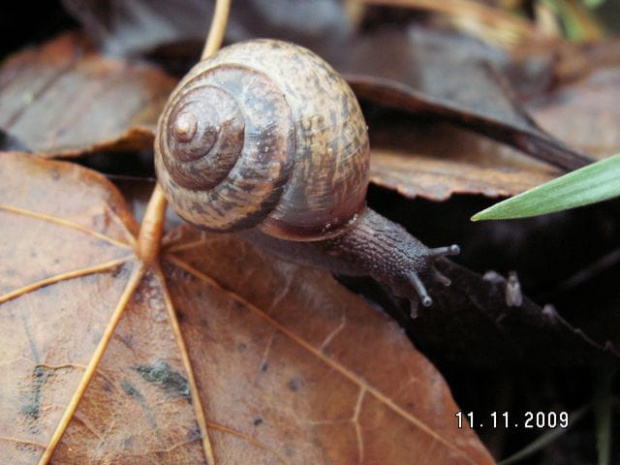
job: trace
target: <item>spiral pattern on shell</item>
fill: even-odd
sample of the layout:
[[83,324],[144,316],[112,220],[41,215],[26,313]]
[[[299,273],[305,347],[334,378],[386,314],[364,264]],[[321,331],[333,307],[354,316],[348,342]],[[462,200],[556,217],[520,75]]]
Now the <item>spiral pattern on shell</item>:
[[214,56],[197,64],[179,84],[171,96],[160,118],[155,145],[157,177],[172,207],[186,220],[204,229],[219,231],[236,231],[256,226],[268,234],[288,239],[312,240],[330,236],[354,220],[356,214],[364,208],[368,181],[369,153],[366,125],[354,94],[342,78],[321,59],[305,48],[276,40],[256,40],[227,47]]

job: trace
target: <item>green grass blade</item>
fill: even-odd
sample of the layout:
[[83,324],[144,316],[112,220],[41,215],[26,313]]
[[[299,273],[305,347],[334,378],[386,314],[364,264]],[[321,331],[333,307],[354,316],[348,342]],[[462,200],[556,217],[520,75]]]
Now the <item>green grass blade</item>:
[[620,153],[569,173],[511,198],[498,203],[472,216],[472,221],[523,218],[554,212],[594,203],[620,195]]
[[594,403],[596,434],[596,438],[598,457],[598,465],[611,465],[612,461],[612,416],[614,408],[612,389],[612,383],[615,372],[614,368],[605,367],[604,371],[600,372],[597,378],[596,395]]
[[570,414],[570,424],[568,428],[558,428],[547,430],[531,443],[513,455],[498,462],[497,465],[511,465],[516,464],[535,453],[541,451],[546,446],[554,441],[559,437],[567,432],[569,428],[573,426],[576,422],[580,420],[591,407],[589,405],[581,408],[575,411]]

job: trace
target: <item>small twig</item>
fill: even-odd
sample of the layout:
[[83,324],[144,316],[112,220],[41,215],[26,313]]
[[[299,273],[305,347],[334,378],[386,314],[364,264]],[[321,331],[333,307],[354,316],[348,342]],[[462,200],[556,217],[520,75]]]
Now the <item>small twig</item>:
[[[147,264],[153,263],[160,257],[161,243],[165,222],[165,217],[167,202],[159,183],[155,188],[148,204],[141,226],[138,242],[138,256]],[[223,41],[229,14],[231,0],[217,0],[209,34],[207,38],[201,59],[204,59],[218,51]]]
[[138,255],[144,263],[151,264],[157,260],[160,254],[161,244],[161,239],[163,235],[167,202],[162,189],[158,183],[151,196],[142,222],[139,236],[137,249]]
[[222,1],[218,0],[216,3],[215,10],[209,34],[202,53],[201,60],[203,60],[215,53],[219,50],[223,41],[224,37],[230,9],[231,0],[224,0]]

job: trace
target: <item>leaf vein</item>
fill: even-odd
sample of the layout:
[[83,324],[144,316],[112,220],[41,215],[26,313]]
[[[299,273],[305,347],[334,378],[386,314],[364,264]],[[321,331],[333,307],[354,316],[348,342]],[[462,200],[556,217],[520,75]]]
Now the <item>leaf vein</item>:
[[8,205],[0,204],[0,210],[19,215],[26,216],[43,221],[48,222],[64,227],[80,231],[93,236],[99,239],[119,247],[128,248],[132,248],[134,247],[132,243],[126,243],[113,238],[94,230],[74,222],[42,213]]
[[446,440],[425,423],[412,415],[379,390],[335,360],[294,333],[261,309],[234,291],[226,288],[210,277],[173,255],[167,253],[166,258],[173,264],[189,273],[206,284],[216,288],[229,295],[231,298],[261,317],[290,339],[311,353],[323,362],[346,378],[355,383],[374,397],[395,413],[411,423],[425,433],[443,444],[446,448],[450,449],[466,458],[471,464],[476,463],[460,449]]
[[39,460],[39,465],[45,465],[49,464],[52,458],[53,454],[69,424],[74,417],[76,411],[94,375],[104,353],[108,346],[122,315],[127,307],[132,296],[138,286],[144,275],[145,269],[143,264],[139,263],[134,269],[120,298],[116,307],[113,312],[102,336],[91,358],[75,392],[68,404],[50,440],[49,444]]
[[67,280],[81,277],[101,272],[107,271],[131,260],[134,256],[129,256],[117,259],[116,259],[97,265],[91,267],[74,270],[63,273],[32,283],[0,296],[0,304],[6,303],[8,301],[25,295],[46,286]]

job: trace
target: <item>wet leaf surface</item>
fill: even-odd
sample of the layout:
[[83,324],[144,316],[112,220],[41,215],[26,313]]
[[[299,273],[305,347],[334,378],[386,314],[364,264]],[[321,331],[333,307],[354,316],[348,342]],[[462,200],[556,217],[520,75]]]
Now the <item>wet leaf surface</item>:
[[494,463],[472,431],[456,429],[453,416],[458,409],[439,373],[413,348],[397,324],[378,311],[366,305],[324,273],[276,261],[229,235],[210,236],[187,227],[174,230],[167,240],[160,265],[146,266],[134,253],[136,225],[116,190],[98,174],[69,163],[45,161],[26,154],[0,154],[0,259],[9,265],[1,269],[0,315],[3,346],[0,362],[4,367],[0,401],[0,442],[4,459],[13,464],[37,463],[43,453],[52,454],[52,463],[122,462],[126,464],[185,463],[240,463],[275,463],[376,462],[400,464],[423,457],[433,463]]
[[[408,118],[401,113],[380,112],[369,119],[372,144],[372,182],[394,190],[409,198],[418,196],[434,200],[445,200],[452,194],[478,193],[490,197],[512,196],[551,180],[560,175],[563,171],[546,164],[529,159],[517,150],[436,119]],[[592,57],[581,57],[578,64],[573,64],[572,79],[561,83],[553,92],[536,97],[526,106],[537,121],[560,139],[567,141],[573,146],[600,159],[620,151],[620,145],[615,128],[620,124],[620,119],[615,105],[619,72],[618,68],[609,64],[609,54],[603,54],[613,42],[589,52]],[[565,57],[559,66],[566,67],[570,58]],[[571,48],[573,55],[578,52]]]
[[[589,162],[590,158],[570,148],[538,127],[517,101],[506,80],[480,50],[483,46],[469,37],[412,27],[409,31],[385,30],[359,37],[349,51],[336,62],[336,68],[343,73],[359,97],[376,103],[411,112],[441,118],[474,130],[494,139],[511,145],[539,159],[564,169],[575,169]],[[397,55],[385,54],[384,50],[398,50]],[[388,65],[387,60],[396,59]]]
[[[157,115],[175,81],[161,72],[147,67],[100,56],[92,50],[84,38],[78,35],[65,35],[39,48],[18,53],[5,62],[0,71],[0,85],[5,96],[0,104],[0,123],[11,139],[6,139],[6,147],[23,145],[44,155],[77,155],[87,152],[116,149],[147,149],[151,147]],[[412,120],[400,113],[369,120],[373,145],[372,166],[373,182],[396,190],[407,197],[419,196],[435,200],[444,200],[454,193],[480,193],[492,197],[513,195],[556,177],[561,171],[530,159],[507,146],[436,121]],[[401,79],[417,67],[416,60],[424,67],[435,41],[451,40],[441,36],[429,38],[424,34],[421,47],[408,48],[416,53],[408,59],[406,54],[400,58],[406,62],[402,67],[384,67],[375,60],[369,60],[378,69],[389,69],[396,79]],[[559,109],[552,103],[537,106],[537,116],[548,125],[560,120],[556,114]],[[506,61],[499,52],[477,45],[468,44],[480,60]],[[452,98],[467,100],[466,105],[474,106],[476,90],[471,88],[467,93],[452,93]],[[378,43],[403,40],[400,34],[392,38],[382,38]],[[493,101],[498,99],[478,95],[482,101]],[[357,48],[362,49],[373,42],[360,42]],[[454,80],[444,84],[449,87],[460,83]],[[367,53],[376,53],[374,44]],[[566,102],[560,95],[557,101]],[[580,130],[585,135],[593,132]],[[428,80],[421,75],[421,82]]]
[[0,87],[2,94],[0,105],[0,127],[31,150],[46,156],[53,155],[73,156],[92,151],[146,149],[152,146],[154,128],[163,105],[176,82],[162,72],[147,65],[103,57],[94,51],[83,35],[70,33],[63,35],[39,48],[27,49],[14,55],[5,61],[0,69]]
[[[152,144],[154,127],[158,113],[175,81],[161,72],[148,67],[99,56],[80,35],[65,35],[39,48],[18,53],[4,63],[0,71],[0,85],[6,98],[2,98],[0,123],[13,142],[9,147],[21,144],[45,155],[77,155],[87,152],[116,149],[149,149]],[[480,193],[492,197],[513,195],[556,177],[561,171],[530,159],[507,146],[436,121],[412,120],[401,113],[369,120],[373,144],[372,169],[374,183],[395,189],[407,197],[419,196],[440,201],[455,193]],[[418,66],[424,66],[428,73],[440,74],[443,69],[434,69],[436,61],[427,62],[434,46],[444,48],[456,40],[441,34],[424,32],[413,35],[419,43],[405,44],[413,54],[400,56],[402,66],[383,66],[376,60],[367,60],[374,68],[389,70],[395,80],[403,80]],[[487,96],[488,92],[504,92],[496,87],[482,90],[485,80],[477,89],[467,87],[468,78],[460,74],[440,88],[426,92],[448,93],[457,102],[462,101],[465,118],[469,118],[466,107],[479,107],[479,101],[496,102],[476,110],[491,114],[501,107],[510,114],[510,102]],[[472,53],[481,62],[505,63],[506,58],[500,52],[476,43],[466,43]],[[380,35],[376,47],[368,37],[353,49],[376,55],[377,45],[405,40],[400,34]],[[553,103],[537,106],[537,116],[549,125],[560,120],[555,114],[558,110]],[[419,72],[418,84],[437,80]],[[476,73],[470,77],[474,82],[484,70],[478,67]],[[466,91],[449,90],[462,85],[457,79],[465,79],[462,84]],[[364,61],[353,53],[353,65]],[[459,49],[449,56],[453,59],[463,50]],[[580,130],[581,135],[594,132]]]
[[537,121],[556,136],[579,148],[600,158],[611,155],[620,151],[620,136],[617,129],[620,125],[620,109],[617,104],[620,100],[620,66],[599,67],[583,78],[559,88],[554,92],[534,103],[531,111]]
[[[152,144],[157,113],[174,82],[162,73],[142,66],[103,57],[92,51],[80,35],[65,35],[39,48],[18,53],[4,63],[0,71],[0,83],[5,93],[0,108],[5,110],[0,122],[7,132],[6,147],[25,146],[45,156],[56,155],[66,156],[115,149],[149,149]],[[451,128],[445,124],[408,119],[404,114],[393,117],[386,116],[370,121],[373,144],[372,164],[373,182],[391,188],[409,197],[420,196],[436,200],[446,199],[453,193],[480,193],[493,197],[518,193],[554,177],[560,171],[529,159],[518,152],[467,131]]]
[[383,114],[370,122],[370,136],[372,141],[371,158],[371,179],[373,183],[396,191],[407,198],[420,197],[437,201],[444,201],[454,194],[481,194],[491,198],[514,195],[548,181],[561,174],[561,170],[528,158],[511,148],[452,125],[436,121],[431,122],[405,118],[402,114]]
[[[552,79],[549,52],[542,57],[534,54],[517,65],[506,52],[464,35],[420,27],[406,29],[386,28],[354,35],[342,11],[329,1],[313,12],[315,20],[308,25],[303,6],[296,5],[277,26],[271,23],[277,16],[271,7],[266,10],[257,3],[249,1],[245,8],[233,9],[233,41],[268,35],[272,37],[295,41],[316,51],[343,73],[361,99],[414,113],[439,117],[474,130],[563,169],[576,169],[591,160],[544,131],[533,121],[519,102],[503,73],[512,77],[519,87],[537,86]],[[128,6],[111,8],[106,15],[97,14],[97,6],[67,1],[71,9],[93,32],[106,49],[127,55],[162,44],[183,43],[198,34],[209,15],[207,4],[189,3],[172,15],[166,15],[165,11],[139,7],[143,2],[135,2]],[[162,21],[168,24],[167,33],[155,34],[143,25]],[[138,22],[133,19],[137,11],[143,11],[147,15]],[[329,33],[330,41],[321,41]],[[396,52],[386,54],[385,50]]]
[[[168,46],[181,45],[182,52],[175,46],[176,60],[181,56],[191,56],[192,62],[197,60],[204,41],[205,29],[211,18],[214,2],[207,0],[177,0],[159,4],[155,8],[153,3],[147,0],[135,0],[131,2],[89,1],[63,0],[66,9],[89,30],[101,49],[119,56],[137,56],[163,50]],[[259,0],[237,0],[231,12],[228,32],[234,42],[255,37],[279,38],[301,43],[320,45],[324,37],[329,36],[331,41],[350,33],[351,25],[341,2],[334,0],[323,0],[311,3],[292,0],[283,0],[277,4],[263,2]]]
[[[243,425],[242,434],[261,437],[264,430],[279,428],[282,437],[270,440],[271,448],[293,463],[322,462],[345,463],[361,456],[370,463],[378,458],[389,463],[404,463],[422,455],[437,461],[464,460],[453,446],[469,450],[470,437],[453,437],[454,445],[447,445],[441,437],[454,428],[450,424],[420,424],[416,417],[428,418],[450,416],[445,399],[437,403],[425,401],[422,385],[410,392],[394,379],[404,372],[407,384],[413,386],[425,378],[434,397],[438,378],[430,373],[426,362],[412,358],[398,326],[389,324],[383,333],[374,330],[387,322],[381,313],[370,309],[359,311],[348,293],[340,292],[333,280],[314,270],[299,271],[295,265],[272,261],[267,256],[242,253],[248,247],[223,236],[208,237],[186,227],[168,248],[170,290],[182,317],[192,355],[200,366],[197,377],[205,397],[216,423]],[[246,411],[227,408],[246,389],[233,379],[238,376],[250,382],[257,397]],[[209,307],[224,307],[223,311],[206,315],[191,310],[197,305],[185,297],[200,294]],[[325,451],[319,455],[310,444],[297,440],[295,446],[288,442],[311,426],[313,441],[323,445]],[[485,458],[477,451],[470,451],[472,460],[484,462]],[[213,280],[217,283],[213,298],[203,293],[214,284]],[[373,356],[363,347],[371,339]],[[209,328],[218,336],[204,337]],[[236,321],[234,335],[227,328]],[[229,400],[217,402],[218,394]],[[444,449],[436,455],[430,448]],[[222,446],[232,439],[222,437]],[[265,461],[271,453],[265,449]],[[385,447],[396,442],[398,447]]]

